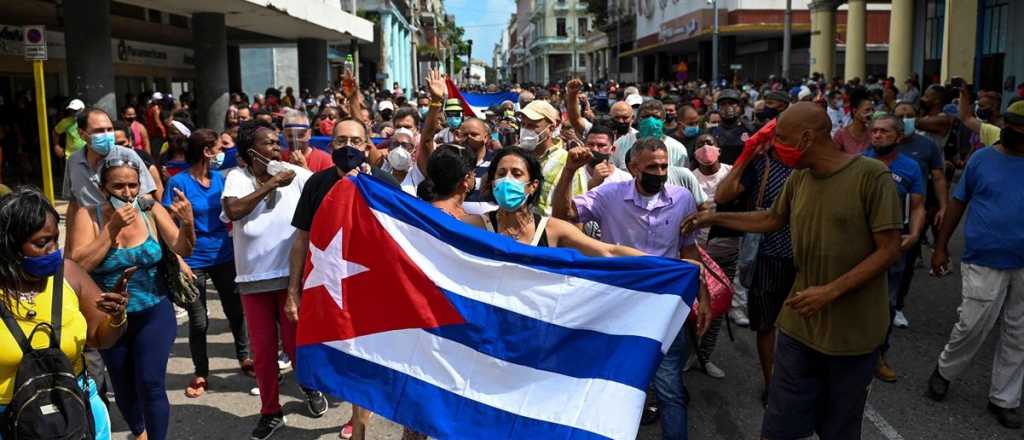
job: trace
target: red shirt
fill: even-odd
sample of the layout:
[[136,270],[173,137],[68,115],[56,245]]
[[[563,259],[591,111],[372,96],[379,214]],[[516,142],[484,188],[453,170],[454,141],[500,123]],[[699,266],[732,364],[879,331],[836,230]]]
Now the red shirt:
[[[313,173],[333,167],[334,165],[331,155],[320,149],[315,147],[311,147],[309,152],[305,156],[307,168]],[[282,151],[281,156],[283,161],[290,161],[290,151]]]

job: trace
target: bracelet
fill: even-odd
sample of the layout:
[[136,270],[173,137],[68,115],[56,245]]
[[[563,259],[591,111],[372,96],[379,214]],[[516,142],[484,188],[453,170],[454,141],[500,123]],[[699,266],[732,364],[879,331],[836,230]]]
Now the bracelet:
[[441,108],[443,105],[443,103],[439,101],[437,102],[431,101],[428,106],[430,108]]
[[108,321],[108,326],[112,328],[118,328],[124,326],[124,325],[127,321],[126,310],[123,310],[120,317],[120,322],[115,324],[112,319]]

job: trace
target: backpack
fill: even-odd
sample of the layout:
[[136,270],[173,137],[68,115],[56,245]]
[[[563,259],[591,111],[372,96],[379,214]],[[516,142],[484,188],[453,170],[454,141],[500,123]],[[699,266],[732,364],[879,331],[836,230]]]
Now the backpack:
[[[6,306],[0,304],[0,314],[6,326],[23,352],[23,358],[17,370],[14,383],[12,398],[0,420],[0,433],[4,440],[93,440],[95,436],[94,422],[88,397],[88,391],[80,388],[71,362],[60,348],[60,330],[62,306],[63,276],[63,266],[54,277],[51,323],[38,323],[27,338]],[[48,331],[50,338],[49,347],[34,350],[30,343],[37,331]]]

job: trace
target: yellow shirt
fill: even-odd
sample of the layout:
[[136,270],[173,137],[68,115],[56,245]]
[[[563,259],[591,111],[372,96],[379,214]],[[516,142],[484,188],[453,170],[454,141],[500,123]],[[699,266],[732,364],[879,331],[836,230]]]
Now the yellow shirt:
[[539,215],[546,216],[551,216],[552,199],[553,191],[559,179],[568,157],[568,151],[562,147],[562,143],[561,139],[557,139],[552,144],[538,159],[542,168],[542,181],[541,192],[536,210]]
[[[60,330],[62,351],[72,362],[76,376],[83,371],[83,360],[82,353],[86,344],[87,325],[86,320],[79,308],[78,296],[65,280],[62,296],[63,300],[62,319]],[[22,358],[22,351],[8,329],[0,321],[0,405],[7,405],[11,400],[16,373]],[[46,289],[34,298],[34,305],[30,306],[23,301],[14,306],[13,315],[27,338],[37,324],[51,321],[52,289],[52,276],[47,282]],[[50,344],[49,333],[40,330],[31,341],[33,348],[45,348]],[[25,316],[29,310],[34,310],[37,314],[32,320]]]
[[982,121],[979,135],[981,143],[987,146],[992,146],[1000,140],[1001,134],[1001,129],[997,126]]

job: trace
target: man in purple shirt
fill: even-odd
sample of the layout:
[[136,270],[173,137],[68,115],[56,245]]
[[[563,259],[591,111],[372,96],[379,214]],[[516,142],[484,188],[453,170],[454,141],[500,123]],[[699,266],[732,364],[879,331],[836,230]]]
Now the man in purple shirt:
[[[560,179],[553,193],[553,213],[557,218],[576,223],[597,222],[602,230],[601,239],[606,242],[631,246],[651,255],[700,261],[696,243],[696,233],[683,234],[680,227],[687,217],[697,212],[697,206],[692,194],[685,188],[666,184],[669,165],[667,147],[660,139],[646,138],[636,142],[626,158],[628,169],[635,179],[628,181],[606,183],[576,198],[571,198],[569,179]],[[654,379],[655,390],[661,405],[663,440],[687,439],[687,393],[683,380],[683,364],[688,353],[685,333],[681,331],[666,353]],[[581,146],[570,151],[563,173],[574,173],[592,159],[592,152]],[[706,313],[706,307],[702,307],[697,313]],[[704,306],[709,301],[700,301]]]

